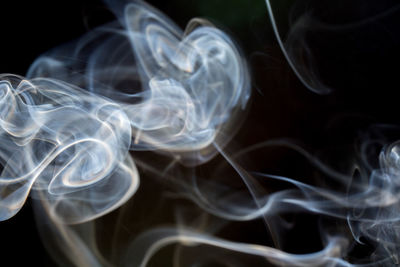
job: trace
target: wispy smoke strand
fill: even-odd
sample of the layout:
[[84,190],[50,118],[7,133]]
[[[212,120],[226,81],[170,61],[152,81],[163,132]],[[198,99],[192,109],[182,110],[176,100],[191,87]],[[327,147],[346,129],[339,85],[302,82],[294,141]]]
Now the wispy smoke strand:
[[[136,167],[135,153],[150,151],[173,157],[172,162],[163,170],[156,168],[157,162],[146,162],[141,165],[170,182],[177,189],[179,197],[190,200],[208,214],[225,221],[242,222],[263,219],[266,231],[272,236],[278,235],[274,242],[276,247],[229,241],[214,235],[218,231],[197,229],[190,224],[180,223],[175,227],[160,227],[151,229],[139,235],[121,253],[122,261],[115,264],[145,267],[159,250],[174,244],[190,247],[207,246],[263,258],[273,264],[281,266],[353,266],[347,255],[353,241],[362,243],[361,237],[366,237],[377,245],[370,264],[390,265],[398,262],[399,186],[399,142],[381,146],[378,167],[361,160],[348,174],[337,171],[293,142],[286,140],[269,141],[252,146],[232,155],[223,149],[237,131],[250,96],[250,82],[248,68],[242,54],[230,37],[207,21],[199,19],[192,20],[184,31],[156,9],[140,1],[133,1],[122,7],[118,4],[108,3],[119,20],[95,29],[76,41],[45,53],[32,64],[26,78],[9,74],[0,75],[0,162],[3,167],[0,179],[0,220],[8,220],[21,209],[31,191],[40,204],[39,212],[51,222],[48,226],[54,236],[58,236],[71,263],[80,266],[113,265],[101,256],[91,232],[94,220],[122,206],[136,193],[139,187],[139,172]],[[342,220],[349,233],[328,231],[321,233],[323,248],[318,252],[299,255],[284,252],[279,246],[279,230],[274,220],[283,214],[299,211],[307,212]],[[314,185],[281,175],[248,170],[240,162],[241,157],[257,150],[273,147],[283,147],[294,150],[339,187]],[[197,182],[197,173],[192,180],[170,178],[169,173],[177,163],[190,170],[213,159],[216,155],[220,156],[241,180],[246,191],[237,190],[229,184],[218,184],[218,178],[202,187]],[[281,38],[270,1],[265,1],[279,45],[291,68],[308,89],[321,94],[329,93],[332,89],[322,83],[313,69],[303,68],[289,46]],[[265,180],[278,181],[291,187],[277,192],[269,192],[261,185]],[[297,24],[293,31],[301,36],[303,29]]]

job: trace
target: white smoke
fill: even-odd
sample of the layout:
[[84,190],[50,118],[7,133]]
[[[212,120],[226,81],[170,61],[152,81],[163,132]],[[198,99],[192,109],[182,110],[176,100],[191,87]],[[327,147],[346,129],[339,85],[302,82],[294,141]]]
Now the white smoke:
[[[107,1],[118,20],[95,29],[78,40],[54,49],[39,57],[31,66],[26,77],[6,74],[0,76],[0,161],[3,167],[0,179],[0,220],[7,220],[19,211],[30,194],[35,201],[36,216],[45,245],[59,262],[81,266],[147,266],[160,250],[175,244],[173,266],[202,266],[210,261],[227,266],[250,266],[245,256],[280,266],[354,266],[349,254],[352,246],[366,238],[376,245],[368,263],[386,265],[398,263],[399,183],[399,142],[381,142],[381,138],[367,138],[359,150],[360,159],[346,172],[340,172],[292,141],[281,139],[262,142],[233,153],[226,146],[240,127],[251,94],[249,72],[245,59],[233,39],[206,20],[194,18],[183,31],[161,12],[141,1],[121,2]],[[249,169],[242,162],[250,153],[280,146],[295,152],[305,159],[329,181],[313,184],[305,182],[299,177],[292,178]],[[337,228],[322,224],[316,231],[321,235],[322,249],[313,253],[297,254],[285,252],[280,245],[283,232],[289,223],[282,218],[286,213],[304,212],[332,218],[342,222]],[[281,37],[271,4],[267,1],[267,9],[279,44],[292,70],[308,89],[324,95],[332,89],[323,83],[314,68],[312,53],[304,64],[302,55],[295,54],[294,44],[303,44],[304,31],[312,20],[302,19],[305,24],[297,23],[285,44]],[[130,206],[129,199],[165,205],[165,211],[173,213],[175,226],[154,224],[141,228],[129,237],[119,237],[123,242],[118,243],[118,233],[149,213],[150,209],[142,214]],[[215,234],[229,223],[242,223],[261,220],[274,242],[272,246],[227,240]],[[102,249],[94,226],[108,214],[119,207],[112,244],[117,252],[109,256]],[[378,165],[370,164],[366,151],[370,145],[379,143]],[[263,184],[267,181],[283,183],[287,189],[271,191]],[[188,208],[170,204],[176,199],[189,202]],[[226,165],[214,167],[212,160],[217,156]],[[195,255],[187,256],[184,252],[192,250],[196,250]],[[201,169],[205,163],[210,163],[210,170]],[[174,189],[160,193],[166,186]],[[124,218],[131,218],[130,222],[124,224]],[[143,179],[139,188],[139,176]]]

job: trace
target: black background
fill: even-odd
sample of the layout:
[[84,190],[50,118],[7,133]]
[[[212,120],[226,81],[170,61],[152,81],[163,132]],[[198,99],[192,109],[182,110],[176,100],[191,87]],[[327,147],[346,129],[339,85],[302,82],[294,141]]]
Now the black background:
[[[330,151],[339,147],[347,147],[353,143],[355,135],[365,130],[374,123],[399,124],[398,89],[398,63],[400,46],[398,22],[394,15],[385,21],[383,28],[368,27],[360,36],[349,35],[349,42],[339,42],[329,50],[321,50],[319,55],[322,76],[335,91],[328,96],[321,96],[308,91],[297,79],[286,62],[275,40],[263,1],[194,1],[149,1],[183,27],[191,17],[198,16],[207,17],[230,33],[242,48],[250,66],[253,80],[253,96],[249,114],[235,141],[238,146],[244,147],[257,142],[282,137],[289,137],[299,140],[313,150]],[[30,64],[42,53],[56,46],[77,38],[92,28],[113,19],[101,1],[10,1],[0,4],[0,32],[1,36],[0,55],[0,73],[11,73],[24,75]],[[16,216],[7,221],[0,223],[1,266],[24,266],[28,263],[33,266],[53,266],[54,264],[44,249],[38,236],[29,199],[28,202]],[[270,163],[270,167],[285,172],[288,176],[303,167],[293,165],[289,169],[281,160],[288,156],[265,155],[261,157]],[[359,4],[360,9],[385,7],[393,5],[394,1],[365,1]],[[311,42],[322,47],[328,43],[335,44],[335,34],[319,37],[311,36]],[[310,244],[301,244],[304,252],[311,251],[318,246],[313,243],[316,237],[308,236]],[[315,225],[306,221],[299,220],[299,225],[305,224],[304,229],[313,229]],[[256,235],[259,228],[255,227],[248,235]],[[304,240],[301,231],[295,235]],[[331,16],[330,20],[335,21],[337,17]]]

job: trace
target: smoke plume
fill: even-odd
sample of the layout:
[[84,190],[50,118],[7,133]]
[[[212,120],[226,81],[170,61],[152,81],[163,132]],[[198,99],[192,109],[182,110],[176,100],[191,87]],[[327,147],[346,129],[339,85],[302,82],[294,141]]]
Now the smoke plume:
[[[279,111],[253,116],[263,98],[278,96],[262,86],[255,73],[259,72],[231,37],[207,19],[193,18],[183,30],[157,9],[142,1],[109,1],[105,3],[117,19],[93,29],[78,39],[45,52],[32,63],[25,77],[11,74],[0,74],[0,221],[8,220],[19,212],[29,196],[34,204],[35,219],[44,244],[56,263],[62,266],[366,266],[391,266],[399,263],[399,173],[400,146],[397,127],[384,123],[366,123],[349,138],[350,145],[333,153],[310,148],[297,140],[283,136],[264,138],[264,119],[284,117]],[[322,98],[329,93],[339,98],[348,84],[356,83],[353,77],[363,63],[357,53],[383,54],[378,45],[400,44],[370,28],[377,25],[391,32],[392,17],[400,10],[397,5],[386,3],[372,13],[370,5],[346,4],[347,19],[337,19],[343,10],[340,4],[331,4],[329,12],[323,13],[324,3],[293,1],[287,25],[278,19],[286,6],[267,0],[265,10],[287,66],[304,90],[309,90]],[[303,250],[291,244],[296,238],[304,247],[308,240],[298,240],[305,236],[315,238],[317,245]],[[334,121],[327,127],[335,130],[335,122],[348,120],[362,124],[354,115]],[[359,36],[374,43],[372,48],[360,45]],[[345,50],[335,62],[330,49]],[[255,53],[248,57],[252,60],[269,57]],[[246,142],[235,138],[235,134],[245,132]],[[297,228],[302,222],[308,225],[304,234]],[[369,82],[357,82],[356,93]],[[267,81],[269,73],[263,72],[261,81]]]

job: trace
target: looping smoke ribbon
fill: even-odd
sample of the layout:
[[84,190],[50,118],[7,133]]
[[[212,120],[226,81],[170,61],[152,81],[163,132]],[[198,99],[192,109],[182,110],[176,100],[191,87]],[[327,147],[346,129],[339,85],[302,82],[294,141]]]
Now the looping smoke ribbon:
[[173,23],[153,8],[141,2],[133,2],[124,8],[122,25],[112,23],[95,30],[77,42],[60,48],[43,55],[32,64],[26,79],[11,75],[1,76],[0,89],[0,156],[3,169],[0,180],[0,220],[8,219],[20,210],[32,189],[46,202],[53,217],[64,223],[79,223],[94,219],[120,206],[135,193],[139,184],[139,176],[134,163],[128,152],[130,149],[171,151],[190,164],[200,164],[209,159],[215,154],[210,147],[224,124],[231,120],[237,109],[244,108],[249,97],[250,91],[247,67],[240,53],[228,36],[221,31],[197,20],[190,24],[185,34]]
[[62,82],[46,79],[21,80],[15,88],[9,80],[17,82],[18,76],[3,76],[0,83],[1,97],[0,137],[2,144],[0,157],[4,167],[2,173],[0,183],[0,217],[4,220],[14,215],[23,205],[31,189],[45,195],[51,206],[50,212],[65,223],[75,223],[89,220],[98,217],[122,204],[137,190],[139,178],[135,165],[127,152],[130,144],[131,131],[127,117],[120,107],[100,97],[92,95],[84,91]]

